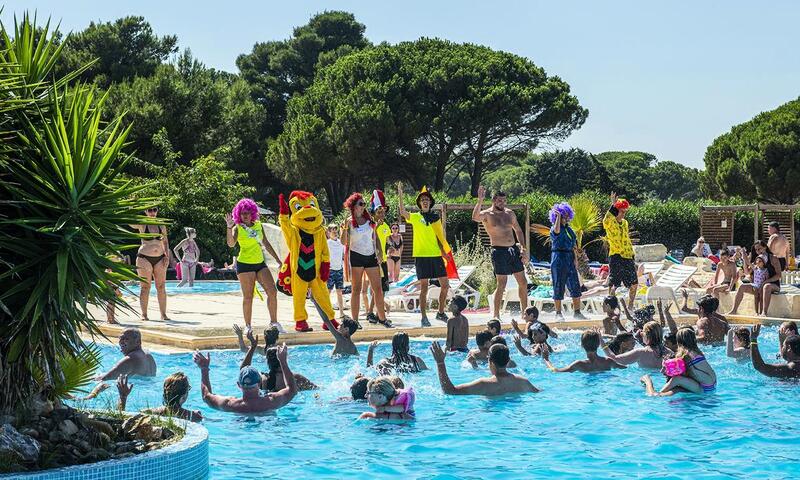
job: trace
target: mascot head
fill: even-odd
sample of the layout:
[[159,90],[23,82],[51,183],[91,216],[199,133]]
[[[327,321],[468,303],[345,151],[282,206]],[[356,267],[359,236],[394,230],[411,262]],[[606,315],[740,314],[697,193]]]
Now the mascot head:
[[288,201],[291,214],[291,223],[299,229],[308,232],[314,231],[321,227],[323,220],[323,216],[317,199],[312,193],[304,191],[293,191]]

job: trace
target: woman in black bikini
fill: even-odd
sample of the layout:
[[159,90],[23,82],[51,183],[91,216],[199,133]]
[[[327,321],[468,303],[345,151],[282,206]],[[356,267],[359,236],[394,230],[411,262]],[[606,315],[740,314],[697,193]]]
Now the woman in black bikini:
[[389,279],[391,282],[395,282],[399,281],[401,263],[401,259],[403,248],[403,238],[399,231],[399,224],[394,222],[391,226],[391,234],[386,241],[387,261],[388,265]]
[[[137,274],[142,278],[140,292],[141,321],[148,321],[148,309],[151,280],[155,283],[160,313],[162,322],[169,320],[166,313],[167,301],[165,281],[167,268],[169,263],[169,248],[166,225],[133,225],[141,234],[153,234],[158,236],[154,238],[142,239],[136,258]],[[156,218],[159,209],[154,207],[145,211],[147,217]]]

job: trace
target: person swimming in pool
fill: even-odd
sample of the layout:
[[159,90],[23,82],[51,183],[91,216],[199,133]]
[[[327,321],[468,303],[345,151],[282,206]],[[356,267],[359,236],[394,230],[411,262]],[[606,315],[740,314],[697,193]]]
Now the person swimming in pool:
[[623,354],[633,350],[636,346],[636,341],[633,335],[629,331],[616,334],[611,341],[607,345],[610,351],[617,355]]
[[496,319],[492,319],[487,322],[487,328],[492,334],[494,336],[500,335],[502,330],[502,325],[500,321],[500,320]]
[[780,351],[781,351],[786,338],[787,338],[793,335],[798,335],[798,328],[797,324],[793,321],[784,321],[780,326],[778,331],[779,347],[779,353],[777,354],[777,358],[782,358]]
[[636,363],[643,368],[662,368],[662,359],[669,358],[674,353],[663,345],[663,330],[660,324],[655,321],[650,321],[643,326],[642,333],[644,346],[635,349],[620,355],[615,355],[601,339],[601,344],[603,350],[609,358],[623,365],[628,365]]
[[676,333],[676,339],[678,347],[674,357],[663,361],[663,370],[669,379],[660,391],[656,391],[650,375],[644,375],[640,380],[645,386],[647,395],[654,396],[669,396],[679,393],[687,392],[692,393],[712,393],[716,389],[717,377],[715,372],[698,346],[694,328],[690,326],[681,326]]
[[[265,349],[265,359],[268,366],[268,372],[261,372],[261,376],[260,389],[269,392],[274,392],[283,389],[285,385],[282,380],[282,368],[277,355],[277,348],[273,346]],[[240,369],[251,366],[253,355],[258,350],[259,336],[253,336],[252,331],[248,331],[247,337],[251,345],[242,361],[240,365]],[[314,390],[320,388],[300,373],[293,373],[296,382],[298,391]]]
[[761,325],[756,325],[752,327],[751,336],[751,358],[753,366],[756,370],[765,376],[779,378],[800,378],[800,336],[796,335],[791,335],[786,338],[780,346],[781,356],[788,362],[784,364],[767,364],[763,359],[759,350],[758,343],[758,339],[761,329]]
[[[280,332],[276,326],[270,326],[263,331],[265,343],[264,347],[257,346],[256,352],[260,355],[265,355],[268,348],[276,346],[279,338]],[[250,349],[244,344],[244,333],[238,324],[233,324],[233,330],[237,337],[239,348],[241,352],[246,352]]]
[[359,327],[358,322],[351,318],[346,316],[344,317],[338,327],[333,324],[319,305],[316,300],[312,298],[311,300],[327,329],[333,337],[335,343],[331,356],[342,356],[359,355],[358,351],[352,339],[352,335],[355,334]]
[[375,410],[374,412],[365,412],[361,414],[360,419],[379,419],[402,420],[413,420],[415,417],[414,405],[415,401],[415,393],[412,387],[404,388],[398,388],[395,382],[400,378],[386,376],[382,376],[369,381],[367,387],[366,398],[368,402]]
[[488,377],[484,377],[464,384],[454,385],[448,375],[445,363],[446,354],[438,342],[434,341],[431,346],[431,351],[435,360],[440,384],[444,393],[450,395],[475,395],[494,396],[523,393],[535,393],[540,391],[527,378],[508,372],[507,367],[510,357],[508,348],[501,344],[493,345],[489,350],[489,368],[492,375]]
[[260,387],[261,381],[261,375],[252,365],[240,369],[238,381],[238,385],[242,392],[242,398],[214,394],[212,388],[210,380],[210,352],[205,356],[198,351],[194,352],[193,359],[195,363],[201,370],[201,392],[204,402],[212,408],[228,412],[246,414],[260,413],[278,409],[289,403],[294,397],[298,391],[295,379],[288,364],[288,349],[284,343],[276,349],[276,355],[281,366],[281,370],[285,387],[277,392],[261,395]]
[[616,335],[617,333],[626,331],[620,320],[621,314],[619,301],[617,297],[612,295],[609,295],[604,298],[602,305],[605,316],[602,320],[603,326],[603,334],[611,336]]
[[135,328],[127,328],[120,334],[118,342],[120,350],[124,355],[108,372],[98,375],[94,380],[111,380],[115,379],[121,375],[153,377],[157,372],[157,368],[155,360],[149,352],[145,352],[142,348],[140,331]]
[[545,324],[541,322],[535,322],[528,327],[527,337],[531,346],[530,350],[525,349],[522,344],[521,336],[517,334],[514,337],[514,343],[520,353],[525,356],[540,355],[547,351],[548,354],[554,351],[547,341],[550,336],[555,336],[555,333]]
[[587,358],[584,360],[576,360],[566,367],[560,368],[555,367],[549,360],[549,352],[544,348],[541,355],[546,365],[552,372],[561,373],[582,372],[586,373],[607,371],[613,369],[625,369],[626,367],[609,358],[598,356],[597,351],[600,345],[601,335],[599,331],[595,330],[585,330],[581,336],[581,346],[585,350]]
[[[380,361],[375,367],[378,372],[382,375],[386,375],[392,372],[401,373],[418,373],[428,368],[423,359],[410,353],[410,346],[408,333],[403,332],[396,332],[392,339],[392,355]],[[371,351],[368,351],[367,367],[372,367],[372,358]],[[378,342],[374,342],[370,347],[372,350]]]
[[469,324],[468,320],[462,313],[467,305],[466,299],[460,295],[455,295],[451,301],[448,307],[453,316],[448,319],[447,327],[446,348],[448,352],[455,352],[468,353]]
[[750,345],[751,341],[750,336],[750,330],[745,327],[739,327],[728,331],[726,341],[726,355],[731,358],[734,358],[738,360],[750,360],[751,356],[751,352]]
[[477,333],[475,337],[477,348],[470,350],[468,354],[467,359],[474,368],[477,368],[477,361],[486,361],[488,358],[488,351],[492,344],[491,342],[493,337],[492,332],[487,329]]
[[[183,407],[188,397],[191,386],[187,377],[183,372],[176,372],[165,379],[163,385],[163,406],[150,409],[143,410],[143,413],[164,416],[174,417],[195,422],[203,421],[203,414],[198,410],[189,410]],[[128,397],[134,386],[128,382],[128,375],[121,375],[117,380],[117,387],[119,395],[118,410],[125,411]]]

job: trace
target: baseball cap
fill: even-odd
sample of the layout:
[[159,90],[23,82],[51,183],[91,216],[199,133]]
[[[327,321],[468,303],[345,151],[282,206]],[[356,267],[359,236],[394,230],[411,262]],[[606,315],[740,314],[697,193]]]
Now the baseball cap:
[[251,366],[248,366],[241,368],[238,381],[239,386],[246,389],[256,387],[260,385],[261,375],[258,370]]

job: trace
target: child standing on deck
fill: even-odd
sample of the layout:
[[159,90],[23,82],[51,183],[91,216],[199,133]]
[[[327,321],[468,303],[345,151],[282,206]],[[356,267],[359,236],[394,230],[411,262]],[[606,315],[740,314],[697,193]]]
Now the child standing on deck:
[[337,296],[337,303],[340,319],[347,318],[344,312],[343,289],[343,282],[344,276],[343,272],[344,260],[344,246],[339,239],[339,230],[338,226],[334,224],[330,224],[327,229],[328,238],[327,242],[330,253],[330,274],[327,285],[329,292],[335,288]]
[[452,352],[459,352],[466,353],[470,351],[467,346],[469,335],[469,326],[467,318],[462,313],[467,305],[466,299],[460,295],[456,295],[451,301],[449,307],[450,311],[453,315],[448,321],[447,327],[446,350]]

